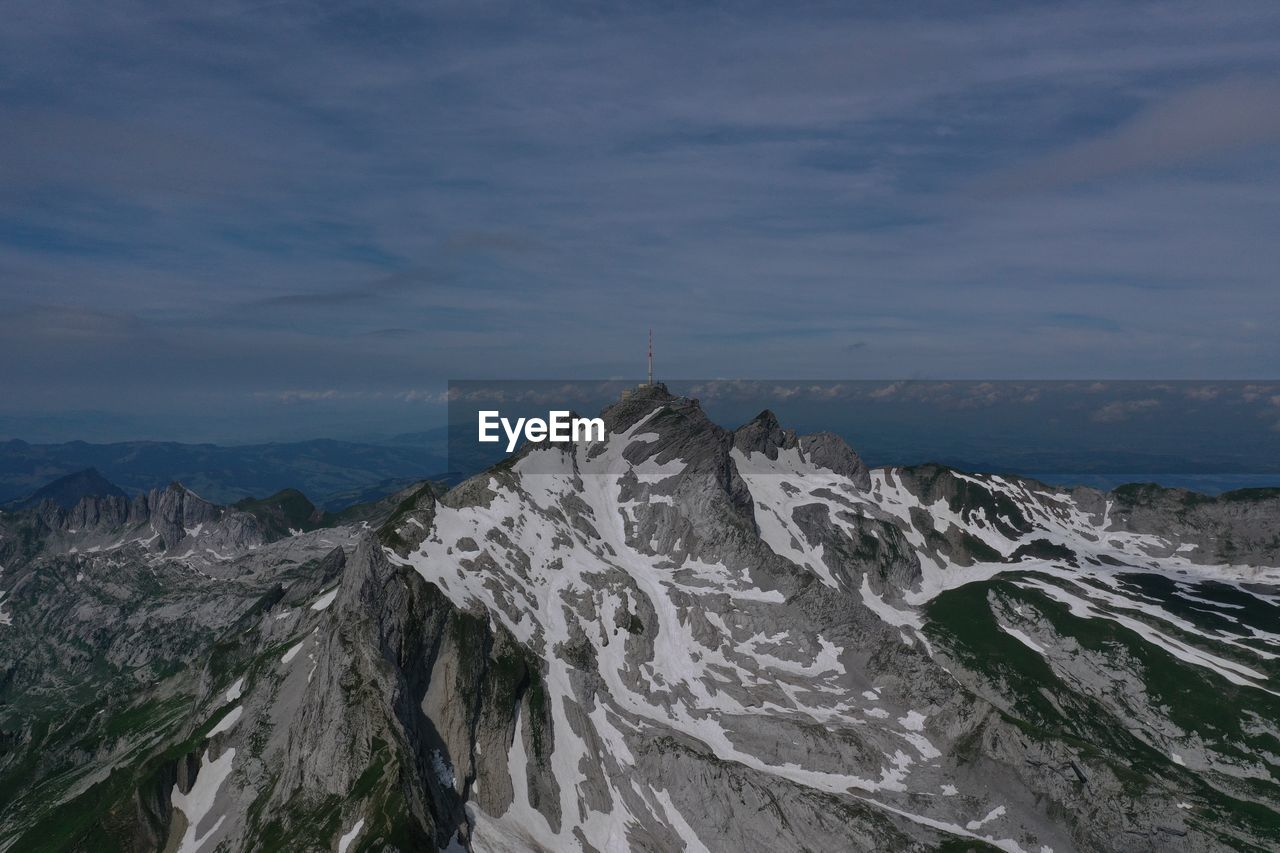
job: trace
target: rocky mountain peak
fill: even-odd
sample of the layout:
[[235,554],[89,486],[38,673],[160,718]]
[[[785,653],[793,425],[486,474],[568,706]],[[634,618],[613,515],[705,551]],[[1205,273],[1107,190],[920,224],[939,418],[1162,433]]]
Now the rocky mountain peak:
[[871,478],[868,466],[843,438],[829,431],[803,435],[799,439],[799,446],[804,457],[814,465],[846,477],[854,485],[864,491],[871,487]]
[[639,385],[625,390],[619,400],[605,407],[601,413],[610,432],[624,431],[656,408],[676,402],[682,401],[691,402],[671,394],[663,383],[656,383],[652,385]]
[[751,421],[734,431],[733,436],[733,446],[743,454],[762,453],[771,459],[777,459],[779,449],[792,449],[796,444],[796,433],[792,430],[784,429],[773,412],[767,409],[760,413]]
[[39,506],[48,501],[65,510],[70,510],[85,497],[126,497],[126,493],[116,485],[105,478],[96,468],[90,467],[59,478],[38,489],[28,497],[11,505],[11,509],[21,509]]
[[[768,410],[732,432],[713,423],[695,401],[648,388],[609,407],[606,440],[526,449],[442,495],[426,482],[400,492],[369,517],[264,541],[250,512],[213,505],[176,483],[135,498],[86,498],[76,510],[126,516],[135,528],[42,531],[54,548],[5,552],[32,518],[0,516],[0,709],[0,790],[17,793],[0,810],[0,850],[46,849],[51,827],[69,826],[67,850],[98,849],[97,839],[146,838],[128,849],[304,850],[760,850],[1090,850],[1153,853],[1275,849],[1276,653],[1278,497],[1065,491],[1024,479],[928,467],[872,470],[833,434],[797,435]],[[286,526],[315,512],[301,492],[285,491],[243,506]]]

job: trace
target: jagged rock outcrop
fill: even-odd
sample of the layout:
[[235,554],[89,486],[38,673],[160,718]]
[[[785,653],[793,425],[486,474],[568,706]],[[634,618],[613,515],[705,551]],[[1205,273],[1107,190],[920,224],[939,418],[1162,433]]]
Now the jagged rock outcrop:
[[711,423],[696,402],[647,385],[605,411],[607,440],[526,450],[444,494],[423,483],[348,524],[306,514],[317,530],[264,536],[263,519],[295,519],[278,494],[252,513],[213,506],[177,486],[128,502],[109,498],[0,516],[0,850],[52,849],[346,850],[941,850],[945,849],[1182,851],[1267,849],[1279,843],[1280,711],[1276,695],[1280,571],[1267,565],[1279,519],[1268,493],[1205,499],[1134,488],[1104,494],[933,466],[869,470],[838,437],[794,435],[767,412],[735,431]]

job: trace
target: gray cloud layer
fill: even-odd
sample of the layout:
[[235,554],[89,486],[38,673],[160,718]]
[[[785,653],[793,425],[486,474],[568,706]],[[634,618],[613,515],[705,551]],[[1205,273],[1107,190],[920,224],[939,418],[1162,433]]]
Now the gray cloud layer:
[[0,361],[7,364],[6,411],[102,408],[197,413],[211,403],[251,419],[265,400],[294,389],[332,389],[358,413],[367,393],[439,388],[449,376],[620,376],[640,373],[647,327],[658,329],[660,369],[669,375],[1266,377],[1280,360],[1275,334],[1280,116],[1280,14],[1271,3],[1013,6],[963,15],[953,4],[853,9],[823,4],[711,7],[639,5],[252,3],[174,4],[52,2],[11,9],[0,41]]

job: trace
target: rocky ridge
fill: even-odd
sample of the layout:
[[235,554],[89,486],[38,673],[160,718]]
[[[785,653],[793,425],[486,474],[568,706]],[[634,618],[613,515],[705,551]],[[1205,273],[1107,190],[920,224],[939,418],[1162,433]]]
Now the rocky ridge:
[[1280,705],[1276,704],[1279,505],[1269,493],[1208,499],[1130,487],[1108,494],[933,467],[869,470],[838,437],[794,435],[767,412],[735,431],[715,426],[695,403],[653,387],[608,408],[606,442],[529,450],[443,494],[423,483],[354,521],[284,534],[252,513],[211,505],[176,485],[131,502],[112,497],[0,517],[0,804],[0,850],[774,850],[1264,850],[1280,842]]

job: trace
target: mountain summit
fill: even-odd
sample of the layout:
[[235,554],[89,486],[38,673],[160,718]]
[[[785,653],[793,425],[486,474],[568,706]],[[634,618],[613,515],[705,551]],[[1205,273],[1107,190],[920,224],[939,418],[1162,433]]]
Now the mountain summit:
[[23,509],[37,506],[48,501],[64,509],[71,509],[84,497],[128,497],[124,491],[101,475],[95,468],[90,467],[61,477],[42,487],[27,497],[10,505],[10,509]]
[[0,849],[320,850],[828,850],[1181,851],[1269,849],[1280,843],[1280,705],[1277,692],[1280,499],[1268,493],[1188,499],[1159,490],[1058,490],[1031,481],[930,467],[871,470],[834,435],[798,436],[767,412],[735,431],[712,424],[696,402],[651,386],[605,409],[606,441],[533,447],[444,493],[424,482],[351,523],[285,531],[246,512],[182,504],[202,517],[172,544],[138,514],[87,535],[29,512],[0,517],[3,755]]

